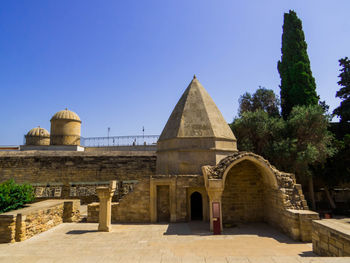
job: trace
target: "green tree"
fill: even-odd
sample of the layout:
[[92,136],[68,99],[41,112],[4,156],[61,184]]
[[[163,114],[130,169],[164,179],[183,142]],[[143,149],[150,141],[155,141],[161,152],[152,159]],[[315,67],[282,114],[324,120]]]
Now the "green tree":
[[269,116],[264,110],[259,110],[252,112],[247,111],[242,114],[240,118],[236,118],[231,125],[232,130],[236,136],[239,150],[247,151],[251,151],[262,156],[267,159],[280,170],[295,173],[299,178],[309,182],[309,189],[311,200],[312,208],[315,209],[315,204],[313,190],[313,179],[312,166],[323,164],[326,162],[327,158],[332,156],[336,153],[336,149],[332,144],[333,138],[332,133],[328,131],[329,117],[325,115],[322,107],[318,105],[311,105],[309,106],[298,106],[294,107],[287,120],[277,117]]
[[295,173],[295,174],[303,179],[307,179],[308,181],[310,199],[313,210],[317,209],[316,208],[314,194],[314,189],[312,167],[317,165],[321,165],[325,163],[329,157],[331,157],[336,153],[336,149],[333,144],[334,137],[330,131],[328,131],[329,121],[329,116],[325,115],[322,107],[317,105],[313,106],[298,106],[294,107],[287,122],[287,128],[290,133],[289,137],[294,139],[295,143],[291,149],[291,152],[289,160],[291,162],[290,171]]
[[245,151],[250,151],[263,156],[268,159],[270,158],[273,151],[273,143],[281,140],[282,135],[285,128],[285,124],[283,119],[274,117],[269,115],[268,113],[261,109],[257,109],[256,111],[246,111],[241,114],[240,118],[236,118],[231,125],[232,130],[238,139],[237,141],[239,149]]
[[349,122],[350,120],[350,61],[347,56],[344,58],[339,60],[339,63],[342,68],[341,67],[341,72],[339,76],[340,80],[338,84],[343,87],[336,93],[336,97],[338,97],[342,99],[340,106],[335,109],[333,113],[338,116],[340,117],[340,121],[343,122]]
[[318,104],[318,97],[316,91],[316,87],[315,80],[312,75],[309,58],[307,52],[307,45],[302,27],[302,23],[294,11],[290,10],[289,13],[284,13],[284,19],[282,41],[282,54],[281,61],[278,62],[278,69],[281,79],[280,91],[282,116],[286,121],[294,106],[299,105],[314,105]]
[[1,213],[19,208],[24,206],[24,204],[28,203],[34,200],[34,193],[33,188],[31,185],[25,184],[20,185],[15,183],[14,180],[11,179],[0,184],[0,213]]
[[279,99],[276,95],[273,90],[267,89],[263,87],[259,86],[259,87],[253,95],[252,95],[248,92],[247,92],[241,96],[240,95],[239,104],[239,116],[240,116],[245,112],[253,112],[258,110],[262,110],[266,112],[268,115],[273,116],[279,116],[279,107],[280,103]]

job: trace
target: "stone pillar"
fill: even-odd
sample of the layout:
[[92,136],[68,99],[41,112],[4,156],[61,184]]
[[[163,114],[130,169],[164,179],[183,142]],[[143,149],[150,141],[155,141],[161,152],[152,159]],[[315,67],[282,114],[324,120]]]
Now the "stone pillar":
[[223,191],[222,180],[220,179],[210,179],[208,183],[207,190],[209,198],[210,221],[210,230],[213,231],[213,215],[212,206],[213,202],[218,202],[220,205],[220,219],[221,231],[223,230],[222,219],[222,204],[221,199]]
[[99,222],[98,231],[102,231],[109,232],[111,229],[111,203],[112,197],[116,188],[116,181],[110,181],[110,186],[108,187],[98,187],[96,188],[96,192],[98,196],[100,201],[99,208]]

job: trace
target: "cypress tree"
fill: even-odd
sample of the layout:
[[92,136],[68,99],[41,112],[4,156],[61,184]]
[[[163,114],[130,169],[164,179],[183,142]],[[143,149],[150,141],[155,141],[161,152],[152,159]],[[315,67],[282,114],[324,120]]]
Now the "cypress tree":
[[350,122],[350,61],[347,56],[344,58],[339,60],[340,66],[342,67],[340,71],[341,71],[340,75],[339,76],[340,80],[338,84],[343,87],[336,93],[336,97],[338,97],[342,99],[340,106],[335,109],[333,113],[340,117],[341,122]]
[[302,23],[294,11],[290,10],[289,13],[284,13],[284,20],[282,40],[282,54],[281,61],[278,62],[278,69],[281,79],[280,91],[281,99],[281,104],[282,116],[286,120],[295,105],[314,105],[318,104],[318,97],[316,91],[316,87],[315,80],[312,75],[309,58],[307,52],[307,44],[305,41],[304,33],[302,29]]

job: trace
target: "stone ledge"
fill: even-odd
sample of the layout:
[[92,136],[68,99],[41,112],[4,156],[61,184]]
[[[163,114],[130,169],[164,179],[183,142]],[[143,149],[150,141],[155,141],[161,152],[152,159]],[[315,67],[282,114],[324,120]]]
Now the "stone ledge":
[[347,218],[343,219],[334,219],[314,220],[313,222],[313,226],[320,225],[322,226],[331,232],[336,233],[346,239],[350,241],[350,218]]
[[23,241],[35,235],[45,231],[63,222],[76,222],[80,220],[80,211],[79,213],[80,204],[80,200],[48,200],[32,204],[27,207],[5,213],[0,215],[0,243],[10,243]]
[[312,223],[312,234],[313,252],[321,256],[350,256],[350,218],[346,218],[344,219],[336,219],[314,220]]

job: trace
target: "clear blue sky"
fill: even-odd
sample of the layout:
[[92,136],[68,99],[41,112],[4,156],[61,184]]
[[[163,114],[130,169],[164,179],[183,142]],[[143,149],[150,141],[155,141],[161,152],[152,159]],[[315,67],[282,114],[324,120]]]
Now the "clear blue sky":
[[142,125],[146,134],[160,134],[175,104],[195,74],[214,100],[229,123],[237,113],[239,96],[247,91],[254,92],[260,85],[272,89],[279,95],[280,78],[277,69],[277,62],[281,56],[281,38],[284,13],[293,8],[303,22],[312,71],[317,83],[317,92],[333,109],[341,103],[335,96],[339,72],[338,59],[350,55],[350,1],[297,0],[249,1],[219,0],[122,1],[68,0],[52,1],[42,0],[2,1],[0,8],[0,87],[1,91],[0,116],[0,145],[22,144],[24,134],[38,125],[49,130],[51,117],[54,113],[67,107],[77,113],[82,120],[82,136],[107,136],[107,127],[111,127],[111,135],[127,135],[142,134]]

